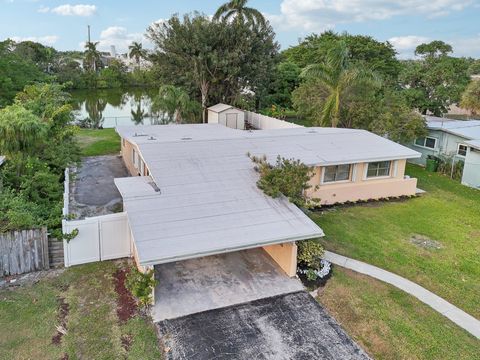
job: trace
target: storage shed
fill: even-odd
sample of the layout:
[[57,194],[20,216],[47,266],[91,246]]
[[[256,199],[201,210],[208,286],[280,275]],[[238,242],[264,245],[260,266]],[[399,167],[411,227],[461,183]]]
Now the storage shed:
[[208,123],[218,123],[231,128],[245,130],[245,112],[232,106],[220,103],[220,104],[215,105],[208,108]]

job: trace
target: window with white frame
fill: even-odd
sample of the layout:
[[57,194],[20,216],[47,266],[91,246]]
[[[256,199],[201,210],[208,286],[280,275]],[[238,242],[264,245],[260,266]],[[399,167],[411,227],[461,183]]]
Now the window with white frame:
[[136,150],[134,149],[132,149],[132,161],[135,168],[139,167],[138,166],[137,161],[137,157]]
[[467,154],[468,146],[463,144],[459,144],[458,146],[457,153],[460,156],[466,156]]
[[368,163],[368,165],[366,174],[366,178],[368,178],[385,177],[390,176],[391,168],[391,161],[383,161],[381,162],[376,162]]
[[351,178],[351,168],[352,168],[351,164],[346,164],[344,165],[340,165],[328,166],[324,168],[323,179],[322,183],[327,183],[343,181],[349,181]]
[[436,148],[437,143],[437,139],[433,137],[427,137],[421,137],[416,139],[415,141],[415,145],[427,148],[434,149]]

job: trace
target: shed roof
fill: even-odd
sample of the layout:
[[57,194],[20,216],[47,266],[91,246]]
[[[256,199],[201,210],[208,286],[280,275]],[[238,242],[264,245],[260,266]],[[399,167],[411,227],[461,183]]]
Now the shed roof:
[[426,115],[427,127],[432,130],[439,130],[447,132],[470,140],[475,139],[480,139],[480,120],[459,120],[429,116]]
[[208,108],[209,111],[212,111],[218,113],[222,112],[229,109],[233,108],[233,106],[221,103],[220,103],[218,104],[217,104]]

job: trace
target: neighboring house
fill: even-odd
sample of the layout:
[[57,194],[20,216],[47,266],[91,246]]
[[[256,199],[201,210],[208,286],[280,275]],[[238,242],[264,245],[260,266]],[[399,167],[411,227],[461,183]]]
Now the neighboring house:
[[[259,177],[247,153],[256,156],[265,156],[272,165],[278,156],[297,159],[314,168],[315,172],[308,195],[320,199],[323,205],[353,201],[415,195],[417,180],[404,175],[406,160],[421,156],[417,152],[364,130],[329,128],[297,128],[251,131],[236,130],[217,124],[197,124],[193,125],[171,125],[116,128],[121,140],[121,152],[126,166],[133,177],[114,180],[123,198],[134,245],[134,256],[139,266],[147,268],[158,264],[252,248],[263,247],[289,276],[294,276],[296,269],[296,241],[324,236],[322,230],[299,209],[284,198],[272,199],[255,186]],[[216,109],[219,114],[223,109]]]
[[435,117],[429,116],[425,116],[426,120],[428,132],[428,136],[415,139],[413,143],[407,145],[423,155],[419,158],[409,160],[420,165],[425,165],[427,157],[430,155],[443,158],[448,161],[455,162],[460,161],[464,161],[464,175],[466,174],[462,180],[463,184],[474,187],[480,187],[480,181],[473,181],[480,176],[480,163],[474,159],[478,150],[470,141],[480,140],[480,120],[472,120],[466,121]]
[[467,152],[465,159],[464,172],[463,170],[462,184],[480,189],[480,140],[473,140],[465,142],[469,146]]
[[208,108],[208,124],[221,124],[225,126],[230,128],[244,130],[245,128],[245,112],[230,105],[223,104],[219,104],[215,105]]

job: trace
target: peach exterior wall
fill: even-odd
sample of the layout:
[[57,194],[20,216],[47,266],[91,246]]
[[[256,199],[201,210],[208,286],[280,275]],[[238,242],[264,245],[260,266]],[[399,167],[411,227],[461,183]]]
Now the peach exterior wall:
[[[394,162],[392,162],[391,176],[387,178],[370,179],[366,180],[364,176],[367,163],[362,163],[356,164],[355,177],[354,181],[334,183],[321,184],[322,171],[322,167],[316,167],[315,173],[310,182],[312,188],[307,191],[308,196],[315,198],[319,198],[322,204],[327,205],[352,201],[378,199],[391,197],[408,196],[416,195],[417,179],[413,178],[405,179],[404,176],[405,172],[406,160],[397,160],[396,172]],[[318,189],[314,191],[315,185],[319,185]]]
[[269,255],[285,272],[288,276],[293,277],[296,275],[297,261],[297,245],[294,243],[285,243],[283,244],[271,245],[263,247],[263,248]]
[[147,175],[147,167],[145,163],[144,170],[144,174],[140,174],[140,166],[137,167],[139,168],[135,168],[132,158],[132,151],[134,148],[136,152],[136,156],[138,156],[139,152],[137,146],[124,139],[122,139],[121,144],[121,153],[123,160],[124,163],[131,176]]

